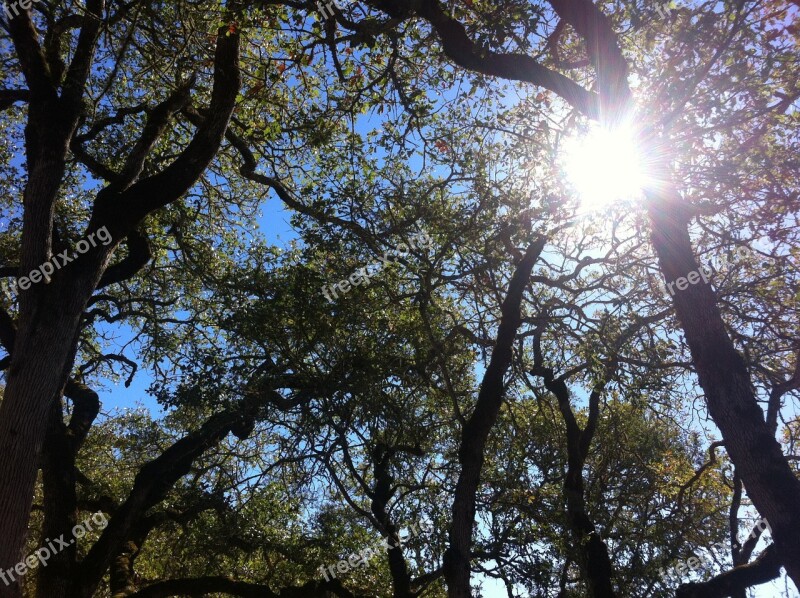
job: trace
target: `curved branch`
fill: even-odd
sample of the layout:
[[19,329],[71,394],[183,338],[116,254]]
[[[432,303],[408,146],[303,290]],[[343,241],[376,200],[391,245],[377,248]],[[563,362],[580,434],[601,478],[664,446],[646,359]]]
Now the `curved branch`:
[[134,229],[127,236],[125,242],[128,249],[128,254],[122,261],[107,268],[103,274],[97,286],[98,290],[110,285],[128,280],[134,276],[145,267],[152,257],[152,252],[148,237],[142,233]]
[[408,15],[412,5],[418,15],[428,21],[438,34],[445,54],[459,66],[482,74],[531,83],[554,92],[587,117],[597,119],[599,115],[597,95],[581,86],[562,74],[544,67],[529,56],[515,53],[501,54],[485,50],[470,38],[463,24],[448,15],[437,0],[430,0],[423,2],[402,2],[398,0],[377,0],[373,3],[393,16]]
[[212,416],[197,430],[177,441],[158,457],[144,465],[136,476],[133,488],[124,503],[119,507],[101,536],[91,549],[81,564],[79,578],[83,583],[82,595],[92,595],[111,562],[131,533],[134,527],[149,508],[161,501],[177,480],[188,473],[193,462],[207,450],[221,441],[231,432],[235,433],[242,428],[247,428],[251,417],[240,411],[229,411]]
[[123,192],[117,192],[112,185],[104,189],[98,194],[89,230],[96,230],[106,225],[116,239],[125,236],[148,214],[177,200],[198,180],[218,151],[228,126],[241,84],[241,75],[239,67],[239,34],[230,32],[227,25],[218,30],[214,66],[214,81],[208,115],[184,151],[163,171],[139,181]]
[[738,567],[719,575],[704,583],[691,583],[681,585],[676,592],[676,598],[726,598],[750,587],[768,582],[780,576],[781,563],[775,544],[770,544],[754,562]]
[[524,292],[529,282],[531,272],[545,245],[545,238],[540,238],[529,246],[523,258],[517,266],[509,284],[508,292],[501,308],[502,314],[493,351],[481,384],[475,408],[462,430],[458,458],[461,470],[457,484],[453,504],[453,515],[450,533],[450,544],[444,556],[444,573],[451,596],[470,596],[470,553],[476,506],[476,493],[479,486],[486,442],[499,413],[504,397],[504,377],[512,361],[513,345],[521,320],[521,305]]
[[112,186],[116,189],[123,190],[133,184],[142,172],[147,157],[155,144],[166,130],[173,115],[181,110],[188,102],[190,98],[190,91],[196,81],[193,76],[169,95],[167,99],[148,112],[147,120],[140,136],[127,158],[119,178]]
[[707,469],[717,463],[716,452],[717,448],[725,446],[725,441],[714,441],[709,447],[709,461],[703,464],[687,482],[681,486],[676,501],[678,511],[682,508],[685,493],[693,484],[699,480]]
[[627,81],[628,66],[618,43],[611,21],[592,0],[550,0],[551,5],[560,18],[570,24],[585,41],[589,57],[594,67],[600,92],[601,112],[600,117],[606,118],[624,115],[633,98]]
[[66,430],[71,452],[75,455],[85,440],[92,425],[99,412],[100,402],[97,392],[80,382],[72,379],[65,386],[64,395],[72,401],[74,405],[71,420]]

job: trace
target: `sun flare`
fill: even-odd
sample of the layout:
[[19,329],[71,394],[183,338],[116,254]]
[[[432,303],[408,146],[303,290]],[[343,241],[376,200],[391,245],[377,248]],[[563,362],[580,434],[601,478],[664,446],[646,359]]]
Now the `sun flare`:
[[585,134],[566,139],[562,149],[562,166],[568,182],[577,194],[583,211],[592,211],[608,207],[615,202],[636,199],[645,185],[646,180],[642,166],[642,157],[635,133],[630,126],[622,126],[612,129],[595,126]]

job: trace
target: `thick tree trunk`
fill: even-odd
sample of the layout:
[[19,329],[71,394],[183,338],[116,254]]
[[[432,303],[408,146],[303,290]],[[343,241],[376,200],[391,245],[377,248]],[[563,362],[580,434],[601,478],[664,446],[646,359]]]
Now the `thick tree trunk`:
[[[24,558],[19,549],[24,546],[41,451],[53,401],[62,394],[74,349],[80,310],[64,313],[52,313],[56,309],[54,303],[42,302],[41,307],[18,333],[0,413],[0,479],[4,482],[0,488],[0,553],[0,567],[6,571]],[[18,588],[2,584],[0,588],[0,597],[18,596]],[[53,308],[49,314],[45,308],[49,305]]]
[[[18,331],[3,330],[2,338],[17,337],[12,346],[5,345],[12,357],[0,411],[0,575],[20,562],[43,442],[45,438],[51,403],[62,395],[74,361],[81,317],[88,299],[95,290],[109,258],[119,241],[129,235],[147,215],[180,198],[198,179],[219,150],[242,82],[238,67],[239,37],[226,26],[218,28],[214,65],[214,81],[208,115],[185,150],[163,171],[134,183],[138,172],[132,173],[122,185],[106,187],[96,198],[88,232],[106,227],[114,240],[109,246],[97,247],[80,257],[79,261],[55,272],[51,280],[45,280],[20,293]],[[104,0],[88,0],[76,49],[58,94],[58,84],[53,80],[28,11],[10,20],[8,25],[30,93],[26,141],[26,153],[29,171],[23,200],[24,208],[20,273],[29,273],[51,259],[54,208],[63,176],[66,155],[82,109],[82,96],[92,65],[93,55],[104,12]],[[15,574],[11,585],[0,584],[0,598],[14,598],[20,595]],[[102,572],[93,571],[98,583],[111,558],[104,554],[101,560]],[[133,275],[125,267],[113,279]],[[128,522],[114,530],[130,527]],[[125,538],[114,538],[120,545]]]
[[[779,557],[796,586],[800,586],[800,481],[794,474],[778,443],[765,421],[763,410],[759,407],[747,368],[728,335],[712,288],[701,279],[682,290],[676,289],[673,300],[687,340],[712,419],[721,431],[727,451],[759,513],[769,522]],[[699,270],[692,248],[687,226],[688,220],[683,202],[675,190],[662,194],[650,194],[648,208],[652,226],[652,241],[668,286],[677,279]]]

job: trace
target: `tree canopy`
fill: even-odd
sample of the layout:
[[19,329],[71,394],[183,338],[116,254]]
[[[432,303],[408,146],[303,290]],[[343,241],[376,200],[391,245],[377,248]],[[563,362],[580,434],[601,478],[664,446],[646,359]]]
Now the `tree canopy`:
[[[799,3],[793,0],[649,2],[572,0],[336,0],[170,0],[4,0],[0,45],[0,182],[2,400],[0,416],[0,597],[133,598],[219,595],[273,597],[701,597],[794,596],[800,581],[800,343],[800,261]],[[118,383],[141,389],[151,408],[114,399]],[[292,233],[278,239],[275,225],[283,220]]]

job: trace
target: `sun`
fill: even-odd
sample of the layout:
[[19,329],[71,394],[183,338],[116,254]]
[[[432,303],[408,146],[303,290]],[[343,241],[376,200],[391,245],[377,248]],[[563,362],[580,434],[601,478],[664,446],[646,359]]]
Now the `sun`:
[[639,197],[646,183],[646,178],[642,165],[642,153],[633,127],[622,125],[609,129],[597,125],[589,129],[586,133],[567,138],[563,143],[561,157],[561,166],[569,184],[578,195],[582,212],[593,211],[607,207],[616,202],[635,199]]

